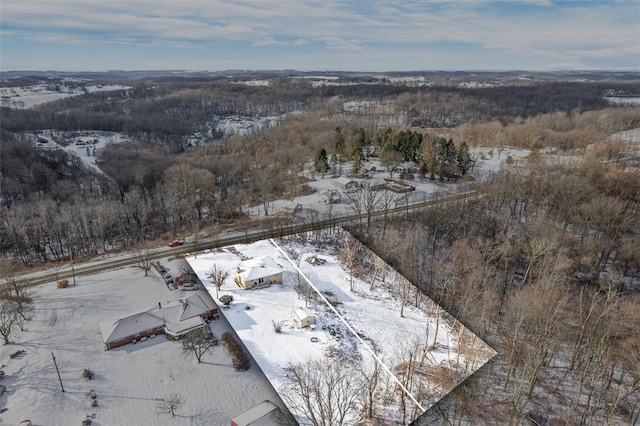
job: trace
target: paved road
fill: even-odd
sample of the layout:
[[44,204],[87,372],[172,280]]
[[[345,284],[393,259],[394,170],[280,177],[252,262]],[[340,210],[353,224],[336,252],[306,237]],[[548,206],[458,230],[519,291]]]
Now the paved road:
[[[237,232],[224,233],[175,248],[163,247],[152,250],[148,253],[151,259],[184,255],[184,254],[237,244],[248,243],[259,240],[332,227],[337,227],[356,224],[360,221],[366,222],[366,216],[363,212],[360,216],[354,214],[329,219],[315,220],[303,220],[280,226],[268,228],[255,228]],[[63,267],[24,275],[31,286],[54,282],[61,279],[72,279],[79,276],[93,274],[103,271],[136,264],[139,253],[133,252],[123,254],[73,265],[67,265]],[[382,210],[371,213],[371,219],[383,218],[385,214],[389,217],[410,213],[417,210],[460,200],[466,200],[479,197],[480,193],[474,189],[466,192],[451,195],[406,206],[395,207],[386,212]]]

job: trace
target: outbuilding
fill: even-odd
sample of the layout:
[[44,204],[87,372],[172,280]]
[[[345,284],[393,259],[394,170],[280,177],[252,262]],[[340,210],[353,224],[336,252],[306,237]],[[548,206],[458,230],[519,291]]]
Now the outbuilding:
[[305,328],[310,326],[315,323],[315,316],[314,312],[309,309],[305,307],[299,307],[294,312],[294,316],[293,321],[297,328]]

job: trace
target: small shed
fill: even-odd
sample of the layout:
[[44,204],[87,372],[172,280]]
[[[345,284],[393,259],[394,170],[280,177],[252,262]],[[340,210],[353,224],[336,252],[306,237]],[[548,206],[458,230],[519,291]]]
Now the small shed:
[[340,177],[333,180],[333,185],[345,192],[349,192],[356,191],[359,187],[358,181],[344,177]]
[[315,316],[314,312],[309,309],[304,307],[299,307],[294,312],[294,316],[293,321],[296,325],[297,328],[304,328],[308,327],[313,324],[315,324]]

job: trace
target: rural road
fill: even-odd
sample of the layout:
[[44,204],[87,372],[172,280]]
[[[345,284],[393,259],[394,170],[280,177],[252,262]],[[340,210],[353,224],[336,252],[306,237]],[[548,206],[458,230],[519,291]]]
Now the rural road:
[[[360,220],[366,221],[366,213],[361,213],[360,215],[352,214],[329,219],[295,222],[271,229],[255,228],[221,234],[211,237],[204,238],[193,243],[174,248],[168,247],[162,247],[151,250],[149,254],[151,259],[166,257],[178,256],[198,251],[203,251],[236,244],[247,243],[259,240],[326,228],[333,226],[343,226],[356,223]],[[19,278],[27,280],[30,287],[46,283],[52,283],[58,280],[93,274],[103,271],[137,264],[137,253],[132,251],[126,253],[93,260],[73,265],[69,264],[58,268],[50,268],[43,271],[25,274]],[[407,214],[416,210],[459,200],[470,200],[481,195],[476,189],[418,203],[394,208],[387,211],[381,210],[371,213],[371,220],[385,216],[391,217],[401,214]],[[0,285],[4,285],[4,278],[0,283]]]

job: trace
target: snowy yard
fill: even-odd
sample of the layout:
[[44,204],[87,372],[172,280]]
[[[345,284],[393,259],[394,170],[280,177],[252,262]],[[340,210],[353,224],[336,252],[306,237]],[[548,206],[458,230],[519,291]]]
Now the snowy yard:
[[[293,235],[280,243],[265,240],[248,245],[242,245],[186,258],[193,269],[215,299],[216,289],[207,277],[214,265],[231,273],[219,293],[233,295],[233,302],[220,312],[227,319],[274,387],[280,394],[287,394],[286,369],[294,364],[307,364],[316,360],[338,360],[343,367],[357,372],[360,366],[371,368],[377,361],[383,370],[380,388],[377,394],[379,415],[391,424],[402,424],[400,412],[400,388],[407,384],[407,411],[411,413],[415,404],[417,414],[431,406],[495,355],[492,349],[441,310],[428,298],[421,296],[418,308],[407,300],[400,318],[402,279],[386,265],[372,284],[373,270],[368,271],[368,279],[353,278],[338,262],[333,249],[322,249]],[[284,269],[283,283],[257,289],[243,290],[234,281],[235,271],[243,265],[242,259],[258,259],[268,255]],[[305,328],[297,328],[293,320],[295,310],[306,305],[315,316],[315,325]],[[410,385],[402,379],[410,355],[419,353],[421,359]],[[315,289],[311,298],[299,297],[294,287],[305,281]],[[314,265],[304,260],[311,256],[320,256],[324,263]],[[443,369],[449,371],[449,380],[440,380]],[[416,291],[409,285],[407,291],[413,301]],[[304,417],[294,412],[300,424],[305,424]],[[281,324],[282,330],[276,333],[275,324]]]
[[[54,283],[36,287],[24,332],[17,331],[10,344],[0,347],[0,369],[7,373],[0,383],[7,387],[6,392],[0,399],[0,424],[16,425],[27,418],[35,425],[78,425],[90,414],[93,425],[229,425],[229,420],[266,399],[281,404],[277,396],[258,368],[253,366],[246,372],[236,372],[225,348],[221,344],[205,355],[202,363],[198,364],[194,357],[185,357],[179,342],[168,341],[164,335],[105,352],[98,324],[103,321],[111,321],[193,293],[168,289],[161,277],[153,271],[146,278],[140,270],[131,267],[76,278],[77,286],[59,290]],[[174,418],[158,412],[158,402],[174,393],[178,394],[184,401]],[[209,324],[217,339],[230,327],[223,318]],[[166,260],[162,263],[175,275],[186,265],[183,259]],[[52,353],[57,362],[65,392],[63,394],[54,366]],[[91,369],[96,376],[90,381],[83,377],[83,369]],[[91,407],[90,391],[95,390],[98,407]],[[26,352],[11,360],[10,354],[21,349]]]

